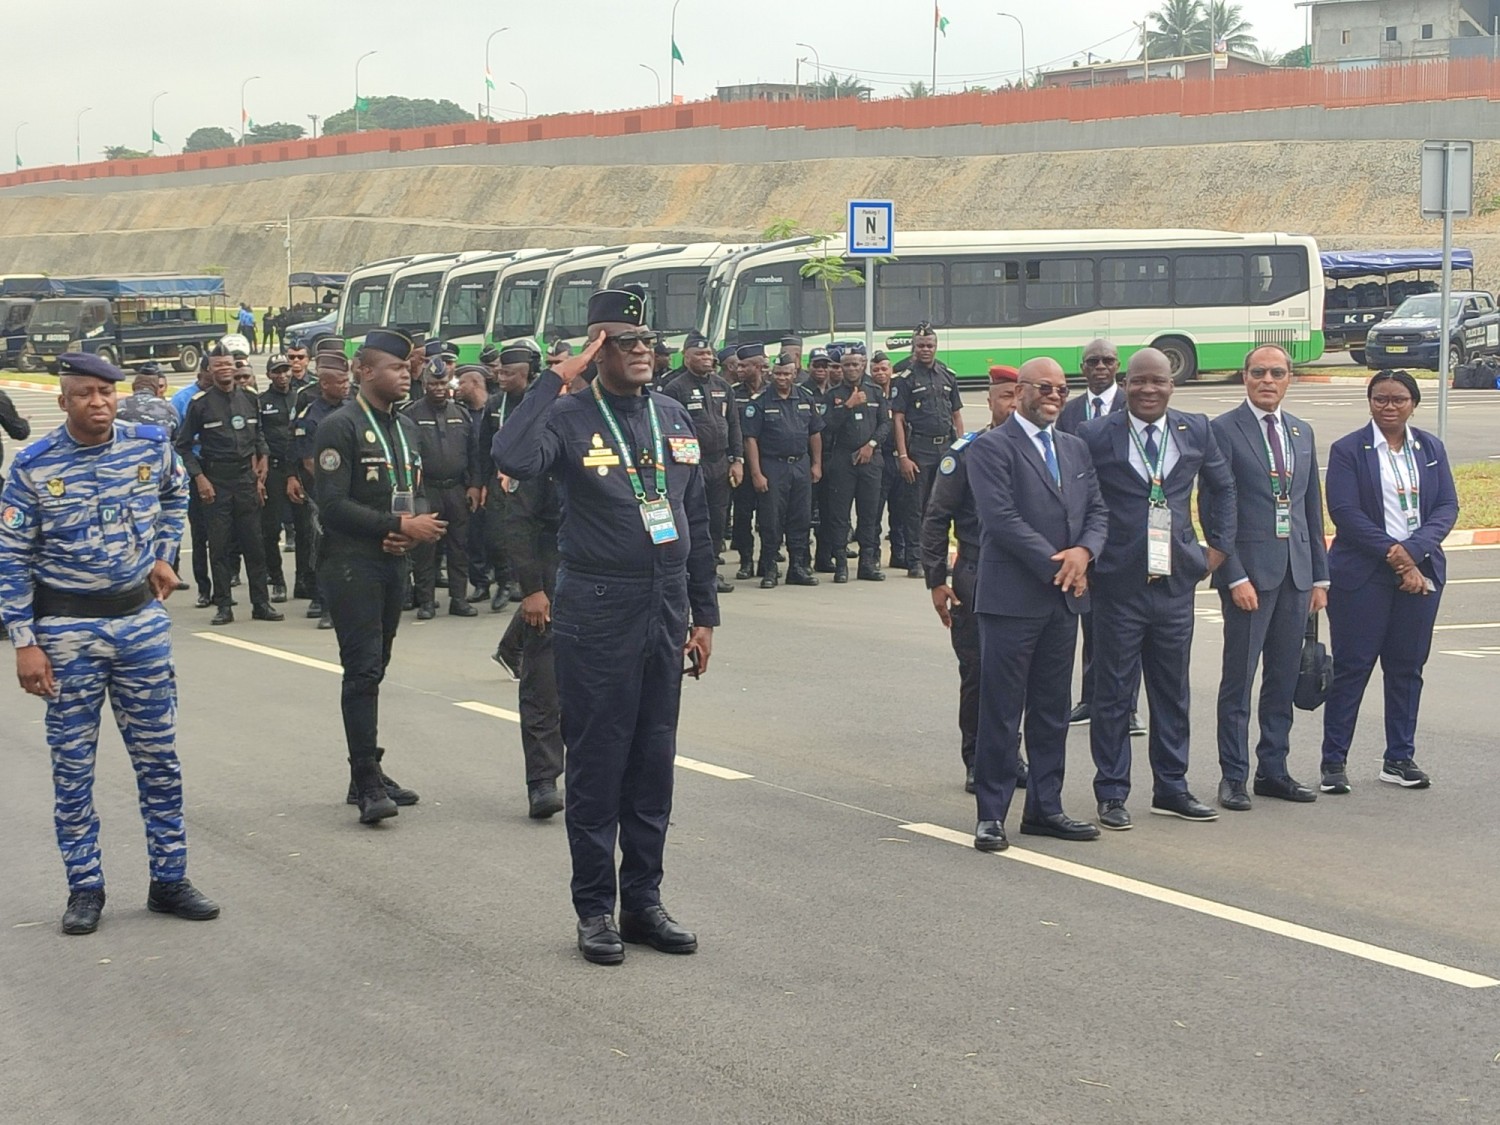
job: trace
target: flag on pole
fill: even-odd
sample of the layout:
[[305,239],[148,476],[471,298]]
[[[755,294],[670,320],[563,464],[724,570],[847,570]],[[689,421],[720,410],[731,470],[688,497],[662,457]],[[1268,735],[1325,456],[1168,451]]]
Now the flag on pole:
[[671,46],[671,58],[674,63],[683,63],[685,66],[685,61],[675,41],[674,37]]
[[487,66],[485,73],[485,88],[492,91],[496,88],[491,71]]
[[164,143],[163,139],[160,134],[153,129],[151,135],[153,144],[159,144]]
[[950,21],[941,15],[939,7],[935,5],[934,9],[936,29],[945,37]]
[[15,157],[15,164],[18,169],[22,168],[22,161],[18,153]]
[[366,97],[357,97],[355,108],[361,112],[365,112],[369,110],[370,106],[370,100]]

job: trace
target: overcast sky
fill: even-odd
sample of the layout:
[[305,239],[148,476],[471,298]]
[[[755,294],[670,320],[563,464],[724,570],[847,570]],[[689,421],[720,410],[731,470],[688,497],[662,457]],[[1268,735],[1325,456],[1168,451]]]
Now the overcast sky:
[[[449,99],[474,112],[484,98],[484,47],[489,32],[508,26],[493,42],[490,59],[497,86],[491,104],[495,117],[520,116],[523,97],[509,82],[525,87],[531,114],[643,106],[656,102],[656,80],[640,64],[649,64],[661,74],[662,100],[668,98],[671,0],[259,0],[217,5],[161,0],[14,0],[6,3],[4,93],[0,108],[0,145],[8,150],[21,123],[19,154],[26,167],[73,162],[80,109],[83,160],[97,159],[105,144],[149,147],[149,102],[158,91],[157,130],[174,152],[193,128],[213,124],[238,132],[241,81],[259,75],[246,89],[246,110],[255,122],[287,121],[309,127],[308,114],[323,116],[352,106],[355,59],[372,49],[359,74],[363,94]],[[858,72],[882,97],[931,74],[932,2],[919,0],[678,0],[676,38],[686,64],[676,66],[676,90],[690,101],[713,96],[716,86],[755,81],[793,82],[799,40],[815,47],[825,68]],[[939,89],[992,84],[1017,75],[1022,57],[1016,22],[995,15],[1002,7],[1025,24],[1027,67],[1064,66],[1091,49],[1098,57],[1119,58],[1139,50],[1131,23],[1156,5],[1151,1],[1089,0],[941,0],[942,15],[951,21],[938,56]],[[1262,44],[1285,50],[1303,43],[1303,14],[1288,0],[1242,0],[1244,14]]]

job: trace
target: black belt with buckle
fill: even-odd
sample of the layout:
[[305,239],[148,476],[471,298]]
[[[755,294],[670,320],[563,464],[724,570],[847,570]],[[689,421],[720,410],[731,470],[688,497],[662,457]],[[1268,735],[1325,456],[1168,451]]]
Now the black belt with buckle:
[[428,478],[423,478],[424,485],[432,488],[445,489],[461,485],[462,482],[460,478],[444,478],[440,479]]
[[946,435],[938,437],[932,437],[924,435],[913,435],[914,439],[920,442],[939,446],[949,444],[951,440],[950,436]]
[[117,618],[131,615],[149,604],[155,596],[148,581],[129,590],[117,593],[82,593],[56,590],[39,583],[33,586],[33,617]]
[[786,456],[778,455],[768,455],[765,459],[779,462],[790,463],[794,463],[802,461],[804,454]]
[[223,473],[243,473],[251,468],[251,459],[221,461],[205,460],[200,458],[200,465],[206,476],[216,472]]

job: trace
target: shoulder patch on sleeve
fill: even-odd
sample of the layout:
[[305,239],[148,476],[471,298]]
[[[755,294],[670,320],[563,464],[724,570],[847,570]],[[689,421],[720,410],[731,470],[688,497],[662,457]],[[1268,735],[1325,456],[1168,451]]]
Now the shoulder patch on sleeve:
[[327,472],[334,472],[342,465],[342,459],[338,450],[331,448],[326,448],[319,454],[318,464],[321,469]]
[[166,442],[169,438],[169,433],[164,427],[151,423],[118,423],[120,430],[127,436],[132,436],[143,440],[157,442]]
[[954,455],[948,454],[943,457],[939,464],[939,472],[944,475],[950,475],[956,470],[957,464],[957,460]]

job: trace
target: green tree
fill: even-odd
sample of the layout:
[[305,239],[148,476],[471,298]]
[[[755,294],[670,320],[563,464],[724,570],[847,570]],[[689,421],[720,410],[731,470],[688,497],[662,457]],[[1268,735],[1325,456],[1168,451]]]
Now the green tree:
[[[840,238],[826,231],[805,229],[791,219],[782,217],[774,220],[761,234],[762,241],[771,242],[804,236],[818,244],[810,259],[799,268],[800,277],[816,279],[824,291],[828,321],[828,332],[830,343],[836,336],[836,313],[834,292],[843,283],[861,287],[865,282],[864,268],[852,268],[839,250]],[[867,269],[876,263],[892,259],[875,257],[863,259]]]
[[1306,45],[1302,45],[1285,52],[1277,60],[1277,66],[1292,68],[1304,68],[1310,65],[1309,53],[1311,49]]
[[1229,50],[1245,54],[1254,52],[1258,43],[1252,33],[1254,26],[1243,18],[1241,5],[1223,0],[1207,0],[1204,9],[1202,36],[1205,51],[1210,49],[1214,38],[1226,40]]
[[1147,42],[1150,56],[1155,58],[1178,57],[1201,52],[1206,47],[1198,42],[1198,28],[1205,27],[1201,0],[1166,0],[1162,7],[1150,13],[1147,18],[1155,24],[1147,32]]
[[911,99],[924,98],[932,96],[932,91],[924,81],[917,80],[907,84],[900,96]]
[[823,100],[841,98],[856,98],[863,101],[869,100],[873,90],[856,75],[841,77],[830,72],[826,77],[808,88],[807,97],[811,100]]
[[294,141],[303,137],[306,131],[302,126],[283,122],[273,122],[266,124],[257,124],[248,130],[245,137],[246,144],[288,141]]
[[235,146],[236,140],[227,129],[215,126],[206,126],[194,130],[188,137],[183,147],[183,153],[193,153]]
[[[395,96],[365,98],[359,113],[359,126],[361,130],[404,129],[460,123],[475,120],[474,115],[450,100],[414,99]],[[353,106],[324,118],[323,135],[354,132],[355,125],[355,111]]]
[[115,145],[104,147],[103,154],[105,159],[110,161],[119,160],[132,160],[146,158],[149,154],[126,146]]

